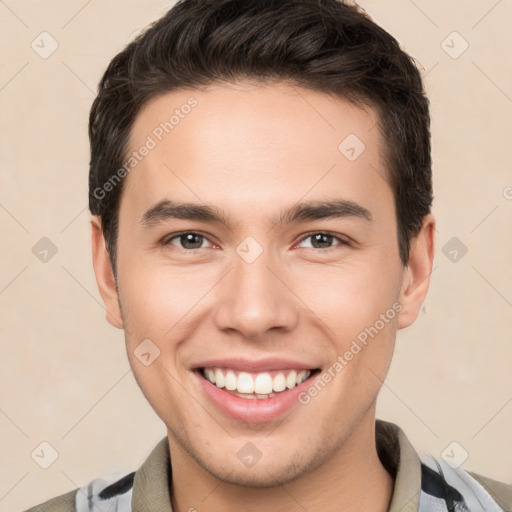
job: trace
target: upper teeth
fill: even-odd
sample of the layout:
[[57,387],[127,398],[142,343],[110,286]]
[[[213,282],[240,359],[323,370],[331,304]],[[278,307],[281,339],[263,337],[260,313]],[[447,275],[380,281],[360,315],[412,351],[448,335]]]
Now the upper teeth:
[[278,392],[283,391],[287,388],[292,389],[307,379],[311,375],[311,370],[295,370],[278,372],[273,376],[267,372],[255,374],[244,372],[235,373],[235,371],[216,368],[205,368],[204,373],[206,378],[218,387],[237,392],[247,394],[254,393],[262,395],[267,395],[273,392]]

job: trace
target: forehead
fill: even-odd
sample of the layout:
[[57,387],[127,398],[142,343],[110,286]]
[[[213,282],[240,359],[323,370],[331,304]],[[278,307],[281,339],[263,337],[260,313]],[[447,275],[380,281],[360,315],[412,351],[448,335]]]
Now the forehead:
[[347,199],[365,201],[370,191],[376,199],[381,194],[390,195],[382,155],[383,149],[376,111],[369,108],[364,109],[341,98],[283,83],[263,84],[241,82],[213,85],[203,89],[183,89],[164,94],[148,102],[137,116],[131,132],[128,157],[134,152],[138,154],[136,163],[126,178],[123,195],[136,210],[165,197],[179,197],[186,201],[216,203],[236,207],[240,204],[259,206],[296,201],[308,194],[320,198],[337,191],[342,197],[344,193],[354,196]]

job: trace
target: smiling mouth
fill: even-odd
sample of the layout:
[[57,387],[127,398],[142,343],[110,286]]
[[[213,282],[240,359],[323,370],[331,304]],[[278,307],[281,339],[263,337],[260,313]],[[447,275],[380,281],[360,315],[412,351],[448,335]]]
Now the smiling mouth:
[[199,375],[217,387],[233,395],[247,399],[267,399],[275,397],[282,393],[295,388],[318,373],[321,369],[301,370],[295,370],[291,369],[285,370],[254,373],[245,372],[231,369],[214,367],[199,368]]

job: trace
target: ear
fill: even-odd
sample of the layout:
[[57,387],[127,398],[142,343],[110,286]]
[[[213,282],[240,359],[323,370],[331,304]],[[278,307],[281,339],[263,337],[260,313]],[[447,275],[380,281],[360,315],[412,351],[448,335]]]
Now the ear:
[[402,309],[398,318],[398,329],[404,328],[410,326],[416,319],[428,291],[432,269],[435,249],[435,219],[432,214],[428,214],[425,218],[419,233],[411,242],[408,265],[403,270],[402,284],[399,299]]
[[122,317],[116,285],[110,257],[106,248],[105,242],[101,226],[101,221],[98,216],[94,216],[91,220],[91,236],[93,263],[96,280],[99,290],[105,305],[107,321],[114,327],[121,329],[123,328]]

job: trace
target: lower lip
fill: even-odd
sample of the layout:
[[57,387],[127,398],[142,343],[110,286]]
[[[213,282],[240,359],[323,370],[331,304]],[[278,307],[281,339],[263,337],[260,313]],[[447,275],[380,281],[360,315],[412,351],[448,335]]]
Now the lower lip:
[[301,406],[297,396],[311,384],[311,378],[317,374],[315,373],[295,388],[280,392],[271,398],[261,399],[245,399],[232,394],[217,386],[204,378],[199,372],[194,372],[207,396],[216,406],[222,413],[231,418],[240,421],[250,423],[263,423],[278,419],[290,411],[295,406]]

